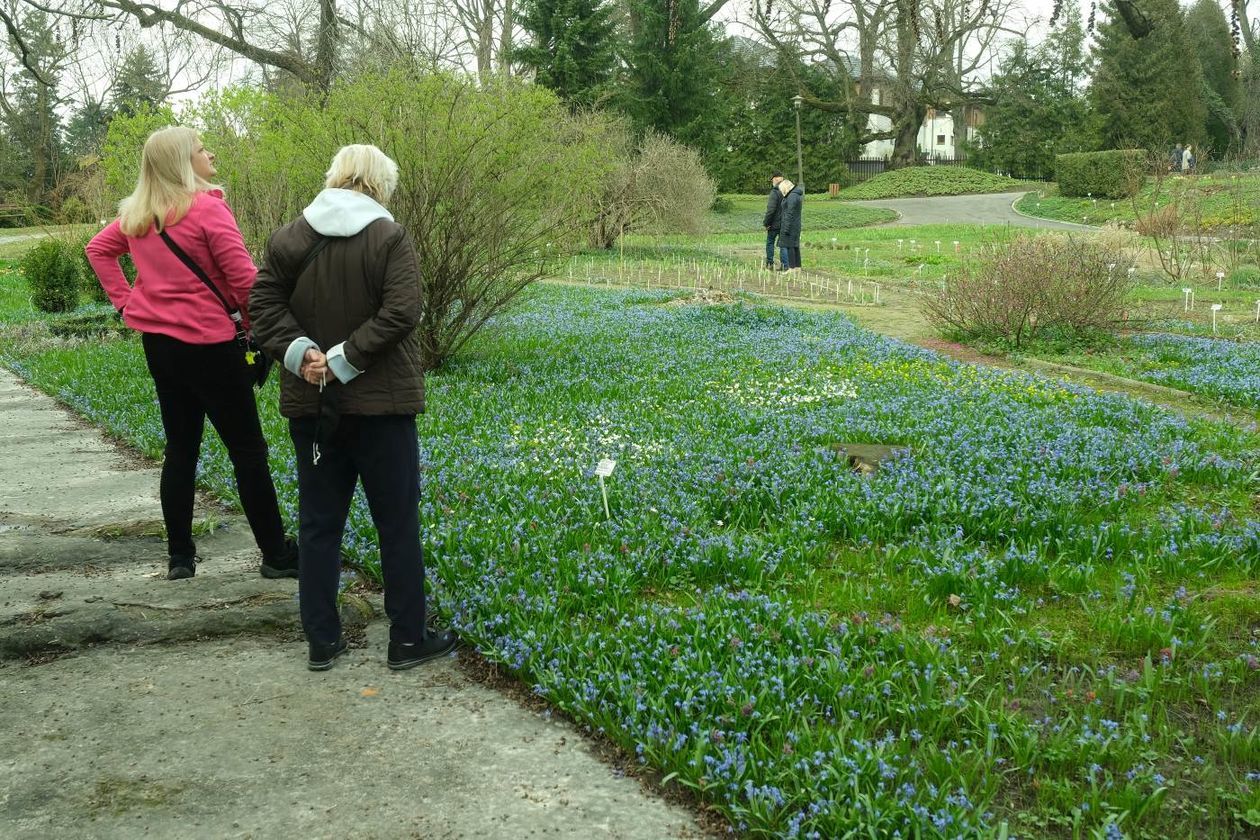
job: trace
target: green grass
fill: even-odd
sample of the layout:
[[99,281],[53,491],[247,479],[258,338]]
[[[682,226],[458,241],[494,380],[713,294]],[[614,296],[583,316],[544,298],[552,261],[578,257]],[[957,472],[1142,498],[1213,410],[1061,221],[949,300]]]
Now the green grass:
[[1028,183],[1002,176],[958,166],[918,166],[884,172],[856,186],[842,190],[841,195],[844,199],[858,200],[926,196],[939,196],[1012,191],[1029,187]]
[[1156,206],[1166,206],[1175,194],[1183,194],[1200,206],[1203,225],[1208,228],[1253,227],[1260,223],[1260,175],[1220,174],[1183,178],[1179,176],[1164,178],[1160,184],[1150,178],[1136,199],[1096,199],[1059,196],[1056,185],[1049,185],[1020,199],[1016,206],[1019,211],[1033,216],[1094,225],[1112,223],[1133,226],[1138,214],[1147,214]]
[[[854,207],[819,194],[805,196],[803,210],[804,217],[808,219],[808,226],[813,229],[840,230],[893,221],[896,217],[895,212],[878,208]],[[750,231],[764,238],[762,223],[767,203],[767,195],[758,196],[738,195],[723,196],[731,205],[727,212],[709,212],[706,222],[706,229],[715,234],[746,234]]]

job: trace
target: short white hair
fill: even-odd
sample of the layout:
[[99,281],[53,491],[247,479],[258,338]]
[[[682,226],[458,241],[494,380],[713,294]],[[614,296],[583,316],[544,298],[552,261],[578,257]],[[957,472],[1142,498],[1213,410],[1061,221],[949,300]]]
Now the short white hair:
[[350,189],[365,193],[383,205],[392,197],[398,181],[398,165],[375,145],[354,144],[343,147],[336,153],[326,174],[325,187],[337,189]]

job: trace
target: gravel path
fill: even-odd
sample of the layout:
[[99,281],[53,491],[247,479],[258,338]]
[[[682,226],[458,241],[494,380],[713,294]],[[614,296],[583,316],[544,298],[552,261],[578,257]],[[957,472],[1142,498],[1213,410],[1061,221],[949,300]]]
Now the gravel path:
[[1022,191],[1011,193],[980,194],[957,196],[923,197],[874,200],[848,202],[852,205],[891,209],[899,213],[899,218],[887,224],[894,225],[956,224],[1007,224],[1018,227],[1079,231],[1098,231],[1096,227],[1023,215],[1014,210],[1013,203],[1028,192]]

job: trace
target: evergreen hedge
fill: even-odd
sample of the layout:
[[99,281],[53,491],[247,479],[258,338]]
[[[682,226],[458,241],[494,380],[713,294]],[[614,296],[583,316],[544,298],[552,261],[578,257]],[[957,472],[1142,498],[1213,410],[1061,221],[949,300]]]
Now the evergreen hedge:
[[1070,197],[1125,198],[1134,195],[1142,185],[1149,168],[1148,151],[1140,149],[1122,149],[1105,151],[1061,154],[1056,156],[1056,177],[1061,195]]
[[24,256],[21,262],[21,269],[32,291],[32,303],[38,310],[51,313],[72,311],[78,305],[81,280],[81,271],[79,260],[70,243],[55,237],[49,237],[42,240]]

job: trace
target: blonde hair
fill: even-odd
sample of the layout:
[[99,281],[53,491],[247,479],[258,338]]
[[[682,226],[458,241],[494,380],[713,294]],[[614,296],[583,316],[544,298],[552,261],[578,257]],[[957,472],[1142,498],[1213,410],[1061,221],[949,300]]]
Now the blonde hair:
[[335,155],[326,176],[325,187],[337,189],[350,189],[367,194],[379,203],[386,204],[392,196],[398,181],[398,165],[374,145],[353,144],[343,147]]
[[180,220],[189,210],[198,192],[218,188],[197,175],[193,170],[192,159],[200,141],[198,133],[188,127],[172,126],[154,131],[147,139],[143,148],[140,173],[133,192],[119,203],[119,220],[122,233],[136,237],[146,235],[150,226],[156,223],[159,230]]

